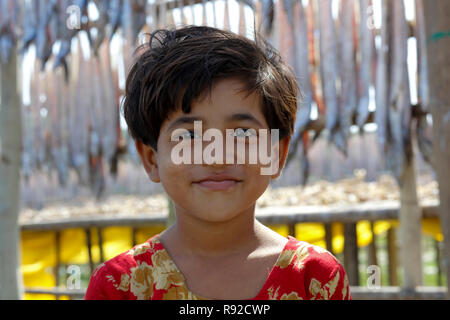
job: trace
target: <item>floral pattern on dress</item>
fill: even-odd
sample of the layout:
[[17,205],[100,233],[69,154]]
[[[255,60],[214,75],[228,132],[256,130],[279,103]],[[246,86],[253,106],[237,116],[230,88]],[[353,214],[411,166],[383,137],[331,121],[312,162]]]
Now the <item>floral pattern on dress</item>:
[[[91,277],[85,299],[120,299],[143,300],[159,299],[168,300],[195,300],[204,298],[193,293],[189,290],[182,274],[156,235],[145,242],[106,262],[97,267]],[[298,240],[292,237],[288,237],[288,241],[278,258],[259,293],[252,299],[263,300],[351,299],[348,280],[345,270],[336,258],[325,249]]]

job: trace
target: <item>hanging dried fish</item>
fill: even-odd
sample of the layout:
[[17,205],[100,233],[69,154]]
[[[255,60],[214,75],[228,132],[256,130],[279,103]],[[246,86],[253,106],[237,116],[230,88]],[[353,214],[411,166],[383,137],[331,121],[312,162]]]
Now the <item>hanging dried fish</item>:
[[150,1],[152,2],[147,2],[146,7],[146,16],[149,17],[150,17],[150,23],[149,28],[151,32],[157,29],[158,25],[156,11],[156,1]]
[[146,23],[146,14],[145,9],[147,0],[130,0],[131,8],[132,9],[131,14],[131,18],[132,38],[133,44],[135,44],[142,29]]
[[410,161],[412,155],[411,134],[410,130],[411,116],[410,90],[409,83],[407,61],[407,51],[408,25],[405,16],[405,10],[403,1],[390,1],[390,7],[392,14],[392,27],[390,43],[391,65],[389,105],[389,128],[388,145],[387,164],[400,184],[404,161]]
[[[307,24],[303,5],[294,0],[284,0],[283,5],[286,12],[289,23],[294,33],[294,71],[300,88],[300,92],[298,98],[298,109],[296,117],[296,122],[294,126],[294,133],[291,139],[290,156],[288,154],[288,159],[295,154],[297,144],[302,140],[301,138],[307,126],[311,120],[311,107],[313,99],[312,85],[311,80],[309,61],[309,46]],[[308,149],[304,147],[305,151]]]
[[320,25],[320,66],[322,86],[322,90],[326,108],[326,128],[329,133],[329,141],[333,141],[340,150],[344,150],[343,141],[339,134],[339,106],[336,88],[337,73],[337,55],[336,38],[334,20],[332,16],[332,0],[321,0],[319,3]]
[[385,154],[386,150],[388,123],[388,110],[389,106],[388,99],[389,93],[388,68],[389,58],[388,54],[389,46],[389,29],[390,31],[389,9],[388,0],[382,0],[381,13],[382,21],[380,31],[380,46],[377,53],[377,61],[375,91],[376,110],[375,111],[375,122],[377,125],[377,135],[379,148],[381,155]]
[[267,37],[269,37],[272,32],[274,17],[274,5],[273,0],[261,0],[262,6],[262,26],[263,34]]
[[117,114],[117,110],[115,102],[115,98],[116,94],[115,89],[114,78],[112,70],[110,55],[110,47],[108,43],[101,47],[99,55],[97,59],[99,64],[100,87],[101,93],[101,106],[103,106],[101,114],[103,118],[104,128],[103,126],[102,144],[103,158],[109,163],[110,163],[116,150],[117,140],[116,124]]
[[210,0],[211,6],[212,4],[213,16],[213,26],[217,28],[218,28],[217,18],[216,11],[216,0]]
[[38,5],[39,0],[25,0],[22,2],[23,8],[23,14],[22,18],[23,30],[23,37],[22,35],[23,46],[21,49],[22,55],[26,51],[31,44],[35,41],[37,32],[38,23],[39,3]]
[[33,158],[32,162],[33,164],[33,170],[40,170],[43,168],[45,155],[44,137],[42,121],[41,120],[41,94],[42,86],[41,76],[39,73],[38,64],[36,60],[34,63],[34,69],[31,75],[30,80],[30,98],[31,110],[33,126],[32,130],[33,138],[32,145],[33,143],[32,152],[29,153]]
[[[315,18],[315,7],[317,7],[317,3],[314,1],[309,1],[307,8],[307,26],[309,54],[309,62],[312,69],[311,72],[311,80],[313,96],[318,110],[317,110],[320,115],[325,115],[326,112],[324,104],[323,99],[318,93],[319,89],[318,82],[318,75],[320,72],[318,65],[319,57],[318,42],[315,35],[318,23],[318,19]],[[320,134],[320,132],[316,132],[316,139]]]
[[123,2],[123,0],[110,0],[109,9],[109,20],[111,28],[111,32],[110,39],[113,37],[119,28],[121,24],[122,20]]
[[[195,15],[194,4],[194,0],[188,0],[189,5],[191,13],[191,24],[194,25],[195,23]],[[225,6],[227,9],[227,0],[225,0]],[[228,12],[227,10],[226,12]]]
[[[72,1],[68,0],[57,0],[58,2],[56,8],[58,19],[58,38],[61,42],[60,47],[55,60],[54,69],[55,69],[62,65],[66,71],[66,80],[67,78],[67,72],[68,68],[66,60],[67,55],[70,53],[72,40],[80,30],[87,30],[89,24],[85,23],[82,23],[83,17],[87,17],[87,12],[88,0],[76,0]],[[80,21],[75,21],[74,25],[69,25],[67,14],[71,6],[78,8],[77,14],[80,14],[74,19],[80,19]],[[92,40],[88,31],[87,33],[89,42],[92,44]]]
[[417,132],[418,146],[425,160],[434,166],[433,160],[432,135],[432,130],[431,130],[427,120],[427,112],[429,112],[429,99],[428,74],[427,52],[426,45],[426,36],[423,0],[415,0],[416,8],[416,17],[415,34],[417,41],[418,73],[418,86],[417,90],[418,94],[420,110],[417,121]]
[[50,117],[52,120],[52,131],[51,135],[52,141],[52,155],[53,165],[57,172],[59,184],[64,187],[68,180],[68,172],[69,166],[68,159],[67,136],[68,138],[66,118],[67,108],[66,102],[67,101],[64,95],[67,91],[66,88],[68,84],[64,81],[65,75],[61,69],[52,72],[48,81],[54,84],[54,88],[50,89],[49,95]]
[[154,0],[157,1],[159,8],[159,15],[158,28],[166,28],[167,26],[167,5],[165,1],[159,0]]
[[353,116],[356,110],[357,104],[357,91],[356,82],[357,84],[356,67],[355,48],[353,39],[355,18],[354,1],[352,0],[342,0],[340,9],[339,18],[340,27],[339,30],[339,49],[340,55],[339,70],[341,82],[341,88],[339,101],[340,105],[339,129],[344,141],[344,154],[346,154],[347,146],[347,142],[353,120]]
[[178,7],[180,10],[181,18],[181,22],[182,26],[186,26],[188,23],[187,24],[187,19],[184,10],[184,0],[177,0],[178,2]]
[[206,4],[206,0],[201,0],[202,10],[202,25],[205,26],[207,25],[207,15]]
[[104,92],[101,84],[100,69],[100,63],[98,58],[92,58],[87,62],[88,69],[87,69],[90,82],[90,87],[89,92],[91,104],[89,108],[89,137],[88,141],[89,149],[89,179],[91,190],[93,190],[98,199],[103,194],[104,187],[103,153],[103,142],[105,138],[105,125],[103,116],[104,112],[103,98]]
[[96,6],[99,13],[98,20],[94,22],[92,26],[96,31],[96,37],[92,41],[92,50],[97,57],[99,49],[106,37],[106,28],[109,22],[109,13],[111,1],[109,0],[93,0]]
[[46,64],[52,53],[52,48],[56,37],[56,33],[53,27],[55,18],[57,14],[57,1],[53,0],[39,0],[39,17],[38,28],[36,38],[36,53],[37,57],[41,62],[41,71],[44,70]]
[[373,30],[371,30],[366,22],[367,20],[368,13],[372,7],[371,0],[360,0],[360,14],[359,35],[360,55],[361,57],[359,65],[358,89],[359,97],[357,113],[357,124],[361,129],[366,122],[369,115],[369,88],[371,84],[371,80],[372,74],[371,75],[373,57],[374,37]]
[[246,34],[246,24],[245,13],[245,9],[244,5],[240,0],[239,3],[239,29],[238,33],[243,36],[247,35]]
[[72,90],[72,97],[70,100],[70,123],[69,128],[70,132],[69,136],[70,138],[69,143],[71,163],[77,174],[79,184],[84,185],[88,185],[88,133],[88,119],[89,109],[91,105],[89,101],[87,93],[89,88],[89,79],[86,70],[86,62],[84,58],[80,40],[78,36],[74,59],[71,60],[73,64],[71,68],[73,77],[71,83],[75,84]]
[[18,6],[16,1],[10,0],[0,0],[0,58],[1,62],[5,64],[9,62],[15,42],[16,42],[15,27],[17,23]]
[[170,2],[168,6],[167,15],[167,27],[171,28],[175,26],[173,14],[174,4],[173,2]]

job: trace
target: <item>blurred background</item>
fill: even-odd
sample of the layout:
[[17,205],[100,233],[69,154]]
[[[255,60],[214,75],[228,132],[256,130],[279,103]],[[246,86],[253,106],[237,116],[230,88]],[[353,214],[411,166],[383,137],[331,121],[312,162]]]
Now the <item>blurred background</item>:
[[296,75],[302,94],[299,98],[297,121],[285,170],[257,202],[257,219],[284,236],[290,235],[328,249],[343,263],[348,274],[353,299],[443,299],[448,297],[449,239],[449,130],[448,63],[450,6],[448,1],[400,0],[172,0],[0,0],[0,299],[82,299],[92,271],[99,264],[164,230],[174,219],[172,204],[161,185],[149,181],[120,112],[126,78],[136,47],[149,39],[148,34],[156,29],[193,25],[205,25],[233,31],[251,39],[258,33],[277,49]]

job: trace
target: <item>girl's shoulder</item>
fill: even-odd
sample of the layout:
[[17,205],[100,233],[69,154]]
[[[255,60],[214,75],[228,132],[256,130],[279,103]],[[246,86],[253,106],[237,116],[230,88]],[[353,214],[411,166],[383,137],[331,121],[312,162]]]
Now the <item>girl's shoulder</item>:
[[136,245],[132,248],[100,264],[93,272],[90,279],[85,299],[126,299],[130,292],[130,284],[144,271],[155,263],[155,258],[161,260],[161,255],[165,252],[156,235],[143,243]]
[[281,254],[276,264],[276,268],[284,282],[305,290],[304,294],[307,299],[328,299],[332,298],[346,299],[350,299],[348,280],[344,268],[336,257],[328,251],[322,247],[298,240],[296,238],[289,236],[289,240]]

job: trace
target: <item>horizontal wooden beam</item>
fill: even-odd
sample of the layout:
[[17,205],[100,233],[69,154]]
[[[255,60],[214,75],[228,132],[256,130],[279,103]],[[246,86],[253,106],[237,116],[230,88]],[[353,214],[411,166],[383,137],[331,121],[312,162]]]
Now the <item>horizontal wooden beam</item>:
[[[269,207],[256,209],[256,217],[260,222],[268,224],[286,224],[312,222],[327,223],[335,222],[350,223],[366,220],[372,221],[383,220],[394,220],[398,219],[399,203],[395,201],[384,201],[350,205],[316,206],[291,206]],[[23,231],[52,231],[76,228],[122,226],[138,227],[148,225],[166,225],[167,213],[151,213],[135,216],[131,216],[123,214],[119,214],[115,216],[96,216],[47,221],[41,221],[22,223],[20,226]],[[438,201],[430,201],[422,204],[422,218],[438,218]]]

